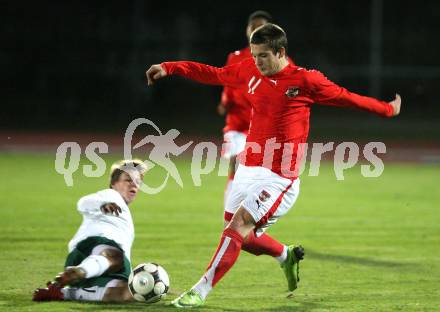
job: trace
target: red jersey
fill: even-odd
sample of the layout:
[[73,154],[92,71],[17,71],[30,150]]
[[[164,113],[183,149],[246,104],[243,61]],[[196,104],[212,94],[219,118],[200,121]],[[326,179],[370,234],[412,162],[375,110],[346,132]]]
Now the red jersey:
[[[227,107],[226,122],[223,132],[225,133],[232,130],[242,132],[247,134],[249,128],[251,112],[251,105],[247,96],[248,86],[245,84],[239,86],[225,85],[221,97],[221,104]],[[226,66],[242,62],[243,61],[252,57],[251,51],[249,47],[248,47],[232,52],[227,57]],[[292,59],[288,58],[289,62],[293,65],[295,65]]]
[[[235,86],[227,85],[225,86],[221,95],[221,104],[227,108],[226,120],[226,124],[223,130],[224,133],[232,130],[247,133],[249,128],[251,109],[251,105],[249,101],[246,97],[247,91],[247,86],[243,84],[242,86]],[[226,66],[238,63],[244,60],[252,57],[249,46],[243,49],[233,52],[228,55]]]
[[307,140],[309,128],[310,107],[315,103],[344,107],[352,107],[368,111],[382,116],[391,117],[393,113],[393,108],[389,103],[352,93],[327,79],[321,72],[314,70],[309,70],[290,64],[273,76],[263,76],[256,67],[253,59],[248,59],[243,62],[220,68],[193,62],[166,62],[161,64],[169,75],[176,74],[206,84],[239,86],[244,84],[248,87],[247,96],[253,108],[244,159],[244,165],[266,167],[281,176],[293,179],[297,177],[298,168],[295,166],[301,157],[298,147]]

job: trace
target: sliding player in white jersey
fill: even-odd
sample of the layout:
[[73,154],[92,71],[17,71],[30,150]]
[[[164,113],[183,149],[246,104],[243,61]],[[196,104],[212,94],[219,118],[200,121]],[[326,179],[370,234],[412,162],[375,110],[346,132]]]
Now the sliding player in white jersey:
[[133,299],[128,289],[127,282],[131,269],[130,259],[131,249],[134,238],[134,226],[128,205],[135,199],[147,167],[142,162],[130,160],[128,161],[120,161],[112,166],[110,181],[110,188],[83,197],[78,201],[77,208],[84,220],[77,232],[68,245],[69,252],[65,264],[65,270],[58,275],[53,282],[48,282],[47,288],[38,288],[33,295],[33,301],[57,301],[68,300],[117,302],[132,301]]

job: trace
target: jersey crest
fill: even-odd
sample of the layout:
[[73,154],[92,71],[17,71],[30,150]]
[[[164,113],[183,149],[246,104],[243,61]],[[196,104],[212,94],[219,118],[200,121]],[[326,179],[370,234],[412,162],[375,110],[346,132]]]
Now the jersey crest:
[[259,195],[259,200],[262,202],[264,202],[272,196],[266,191],[264,190],[263,189]]
[[289,86],[286,92],[285,93],[286,96],[290,98],[292,98],[298,96],[300,90],[298,86]]

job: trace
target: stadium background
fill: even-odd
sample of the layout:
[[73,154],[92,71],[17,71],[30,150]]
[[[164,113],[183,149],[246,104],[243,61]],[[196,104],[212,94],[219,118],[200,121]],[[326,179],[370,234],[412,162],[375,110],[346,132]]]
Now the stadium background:
[[[257,9],[267,9],[288,34],[290,56],[300,65],[321,70],[332,80],[356,92],[390,100],[398,91],[404,100],[401,115],[394,119],[385,119],[360,112],[316,105],[312,109],[310,142],[353,141],[362,144],[371,141],[386,141],[385,171],[379,178],[370,179],[360,176],[360,164],[344,172],[345,181],[336,181],[332,162],[323,162],[319,176],[301,175],[301,194],[293,210],[270,230],[271,235],[285,243],[302,243],[306,248],[306,259],[301,265],[301,284],[292,301],[286,300],[282,272],[271,258],[241,254],[239,262],[210,296],[206,309],[211,311],[437,311],[440,304],[439,275],[440,243],[438,178],[440,174],[440,110],[437,93],[440,80],[440,43],[438,39],[440,2],[431,0],[415,2],[393,0],[337,1],[255,1],[251,2],[99,1],[80,2],[43,0],[35,2],[2,2],[0,65],[1,104],[0,119],[0,196],[2,203],[0,216],[0,311],[131,311],[145,307],[129,305],[116,306],[66,303],[36,304],[30,300],[33,291],[61,270],[66,254],[66,244],[81,223],[81,217],[74,208],[79,197],[107,186],[109,164],[120,158],[124,132],[133,118],[144,117],[153,121],[164,131],[173,128],[180,130],[183,143],[196,138],[220,142],[223,118],[215,114],[221,88],[201,85],[177,77],[160,81],[154,88],[146,88],[144,73],[150,64],[166,60],[189,59],[220,66],[225,62],[227,54],[246,45],[245,28],[248,14]],[[178,157],[176,164],[184,182],[184,189],[171,180],[157,196],[141,194],[131,207],[137,235],[133,248],[133,263],[152,261],[162,264],[171,275],[172,293],[166,301],[147,307],[152,311],[164,311],[166,304],[198,278],[215,249],[222,226],[224,176],[217,176],[217,170],[202,177],[202,187],[193,186],[188,158]],[[73,175],[74,186],[69,188],[54,166],[56,148],[64,141],[77,141],[84,148],[89,142],[102,141],[108,143],[110,155],[102,155],[107,165],[106,175],[94,178],[86,177],[81,170],[92,162],[82,156],[81,165]],[[163,182],[164,173],[157,166],[148,173],[147,183]]]
[[440,75],[438,31],[440,27],[440,20],[430,13],[440,9],[438,2],[431,0],[418,3],[407,1],[277,1],[234,2],[218,1],[208,3],[136,0],[122,3],[118,1],[82,2],[63,2],[41,1],[32,3],[7,5],[2,30],[3,46],[0,58],[2,94],[1,130],[37,131],[60,130],[122,134],[130,121],[137,117],[147,117],[166,129],[173,127],[188,135],[206,135],[219,136],[224,121],[215,111],[221,88],[202,86],[179,78],[167,79],[153,88],[146,88],[144,73],[150,64],[168,60],[194,60],[222,67],[228,53],[246,45],[245,27],[249,13],[256,9],[264,9],[271,12],[276,22],[286,29],[289,41],[289,55],[300,65],[321,70],[332,80],[358,93],[390,99],[398,92],[403,96],[402,116],[392,121],[348,110],[316,106],[312,111],[311,139],[332,138],[353,139],[361,135],[367,140],[389,138],[409,144],[408,139],[429,143],[438,142],[440,109],[437,94]]

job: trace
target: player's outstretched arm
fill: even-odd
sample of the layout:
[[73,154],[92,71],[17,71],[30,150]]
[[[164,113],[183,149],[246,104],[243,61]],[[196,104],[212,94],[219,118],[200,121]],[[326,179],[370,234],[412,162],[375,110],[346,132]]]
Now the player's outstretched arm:
[[382,101],[374,98],[357,94],[337,85],[326,78],[323,74],[318,71],[313,70],[308,72],[306,77],[308,80],[312,97],[315,102],[320,104],[343,107],[350,107],[374,113],[384,117],[392,117],[396,116],[400,113],[401,103],[401,97],[397,93],[395,99],[389,102]]
[[146,74],[148,82],[148,85],[152,85],[157,80],[166,76],[177,75],[205,84],[214,85],[229,85],[234,86],[238,84],[242,84],[243,77],[239,76],[240,70],[240,65],[239,63],[220,68],[196,62],[188,61],[179,61],[175,62],[166,62],[159,64],[152,65],[147,71]]
[[168,75],[165,69],[159,64],[154,64],[146,71],[147,83],[149,85],[153,85],[155,81]]
[[391,116],[396,116],[400,114],[401,103],[401,99],[400,95],[396,93],[395,99],[389,103],[393,108],[393,115]]

